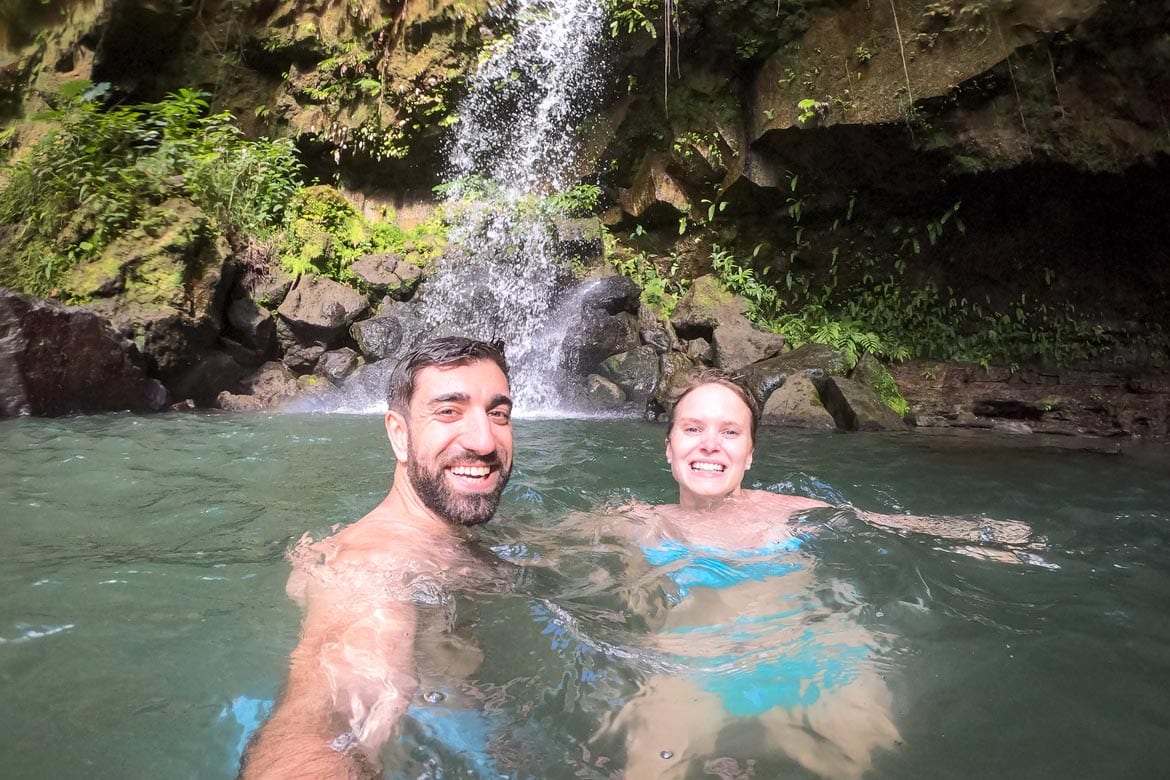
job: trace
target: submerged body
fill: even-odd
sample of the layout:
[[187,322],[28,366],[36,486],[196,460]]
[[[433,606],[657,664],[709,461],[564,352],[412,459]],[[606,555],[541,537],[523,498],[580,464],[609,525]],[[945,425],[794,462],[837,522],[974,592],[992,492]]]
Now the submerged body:
[[[649,642],[678,664],[678,673],[649,675],[638,692],[600,732],[625,734],[628,778],[686,776],[693,763],[715,760],[714,751],[738,733],[763,735],[737,752],[742,755],[781,751],[806,769],[827,778],[855,778],[869,769],[876,754],[899,743],[886,680],[890,640],[867,629],[852,608],[859,602],[848,583],[818,577],[814,557],[802,548],[810,527],[799,522],[802,515],[831,507],[820,500],[742,488],[742,482],[752,465],[759,408],[748,388],[724,372],[701,372],[679,396],[670,417],[664,452],[679,490],[679,504],[628,508],[624,532],[640,545],[647,563],[673,582],[666,609]],[[858,513],[864,521],[890,529],[938,534],[964,541],[1026,542],[1030,531],[1024,524],[942,518],[899,517]]]
[[757,491],[741,491],[725,516],[688,512],[677,507],[636,506],[623,514],[646,561],[642,587],[664,589],[667,608],[656,612],[646,644],[674,671],[647,675],[636,695],[599,729],[598,738],[619,737],[625,744],[627,778],[685,777],[693,767],[720,760],[718,748],[742,757],[784,754],[805,768],[824,777],[857,777],[870,767],[876,752],[893,747],[899,739],[890,711],[892,697],[884,681],[890,641],[867,630],[850,608],[858,602],[847,582],[823,580],[817,572],[815,556],[804,548],[811,524],[798,522],[802,512],[826,506],[819,502]]
[[453,586],[484,579],[484,567],[469,547],[470,527],[490,519],[510,474],[512,450],[509,388],[503,356],[493,347],[464,339],[438,339],[408,355],[392,375],[386,429],[396,457],[394,484],[384,500],[362,519],[317,544],[305,539],[292,555],[294,568],[286,590],[304,609],[300,640],[291,657],[287,684],[270,719],[257,734],[243,761],[244,778],[348,778],[380,775],[382,750],[418,691],[417,650],[444,628],[425,607],[443,604]]

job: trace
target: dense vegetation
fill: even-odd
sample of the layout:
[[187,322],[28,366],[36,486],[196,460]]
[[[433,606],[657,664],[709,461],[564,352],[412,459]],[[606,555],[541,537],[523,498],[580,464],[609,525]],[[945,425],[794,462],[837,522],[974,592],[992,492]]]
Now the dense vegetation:
[[56,107],[35,119],[53,124],[31,150],[10,165],[0,197],[0,223],[15,232],[8,246],[16,248],[0,262],[0,283],[43,295],[52,291],[75,265],[96,258],[115,239],[134,230],[149,234],[166,220],[166,211],[156,208],[172,199],[186,199],[203,210],[224,233],[268,236],[282,224],[287,204],[298,186],[301,167],[290,140],[245,140],[229,113],[208,114],[207,95],[185,88],[154,104],[106,107],[101,103],[108,86],[75,81],[62,90]]
[[145,241],[165,227],[173,212],[165,206],[178,200],[188,201],[206,213],[214,229],[240,244],[254,240],[274,246],[284,267],[290,274],[321,273],[342,281],[354,280],[348,266],[364,253],[393,251],[421,264],[434,258],[443,241],[443,225],[434,220],[404,232],[387,212],[380,221],[364,217],[333,187],[302,187],[299,155],[291,140],[246,139],[229,113],[209,113],[208,94],[183,88],[154,104],[104,106],[108,86],[75,81],[60,91],[55,108],[35,118],[50,128],[29,151],[9,165],[0,195],[0,225],[6,226],[9,250],[0,261],[0,284],[40,295],[56,294],[73,267],[96,260],[119,236],[140,235]]

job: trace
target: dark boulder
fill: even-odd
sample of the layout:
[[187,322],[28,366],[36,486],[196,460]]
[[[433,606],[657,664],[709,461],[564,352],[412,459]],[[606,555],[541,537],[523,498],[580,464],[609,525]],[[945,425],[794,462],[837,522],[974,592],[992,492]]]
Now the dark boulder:
[[640,306],[638,312],[638,322],[639,334],[643,343],[650,345],[661,355],[671,351],[682,351],[682,345],[669,321],[660,319],[650,306]]
[[399,318],[388,314],[384,314],[369,319],[356,322],[352,325],[350,332],[361,353],[367,360],[377,361],[396,354],[403,341],[403,329]]
[[716,367],[732,371],[736,371],[744,367],[775,356],[781,352],[785,342],[783,335],[761,329],[742,315],[726,316],[714,329],[713,336],[714,363]]
[[610,357],[601,364],[600,374],[617,385],[625,392],[628,399],[643,407],[657,389],[659,378],[659,358],[652,347],[644,345],[633,350]]
[[590,408],[600,411],[613,411],[619,409],[626,401],[626,394],[617,384],[596,374],[591,374],[586,377],[584,388],[585,401]]
[[275,322],[271,313],[260,306],[250,296],[233,299],[227,306],[228,332],[238,338],[233,339],[249,347],[267,357],[275,345]]
[[368,302],[363,296],[351,288],[324,277],[316,276],[302,276],[288,294],[277,311],[278,316],[286,323],[302,344],[312,342],[320,344],[327,348],[340,345],[352,323],[369,310]]
[[360,364],[361,359],[357,352],[349,348],[341,348],[341,349],[324,352],[317,361],[314,372],[328,379],[335,384],[339,383],[355,371]]
[[351,269],[355,276],[367,285],[371,290],[379,295],[387,295],[396,300],[404,300],[410,297],[418,286],[422,278],[422,270],[416,265],[392,253],[380,253],[362,256],[352,263]]
[[775,426],[830,430],[836,429],[837,425],[832,414],[827,410],[821,400],[817,388],[807,373],[797,372],[789,377],[780,388],[772,393],[763,407],[760,424]]
[[837,375],[828,379],[825,383],[822,396],[826,408],[832,415],[840,429],[854,431],[895,431],[906,430],[907,426],[903,419],[885,404],[881,397],[866,385]]
[[686,384],[695,368],[695,361],[688,355],[678,352],[669,352],[659,356],[660,366],[660,380],[654,394],[653,399],[661,409],[667,411],[671,410]]
[[826,376],[843,376],[846,372],[845,357],[826,345],[810,343],[790,352],[749,365],[741,370],[745,382],[763,405],[771,394],[783,384],[789,375],[799,372],[806,373],[820,389]]
[[580,305],[582,309],[602,310],[611,315],[615,315],[621,312],[637,313],[639,306],[640,290],[635,282],[627,277],[619,275],[611,275],[583,282],[580,298]]
[[30,414],[47,416],[127,410],[142,412],[164,409],[167,403],[166,392],[160,384],[147,376],[137,351],[96,314],[82,309],[62,306],[0,288],[0,416]]
[[219,392],[235,392],[240,389],[239,383],[248,371],[225,351],[214,349],[205,353],[200,360],[174,379],[171,385],[171,391],[176,399],[188,399],[194,402],[197,407],[205,408],[215,406]]

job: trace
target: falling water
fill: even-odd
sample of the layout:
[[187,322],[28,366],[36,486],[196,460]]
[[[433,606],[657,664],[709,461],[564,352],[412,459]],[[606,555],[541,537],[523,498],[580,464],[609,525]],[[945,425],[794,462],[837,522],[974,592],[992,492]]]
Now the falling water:
[[551,223],[534,212],[534,198],[571,187],[593,163],[581,158],[577,127],[597,111],[604,76],[598,53],[605,18],[600,0],[514,0],[504,11],[518,25],[513,35],[499,40],[471,78],[468,93],[461,105],[449,157],[448,209],[457,216],[450,237],[456,247],[426,286],[422,297],[423,317],[433,325],[505,342],[518,409],[524,414],[547,414],[561,407],[558,381],[565,367],[561,348],[566,324],[574,318],[561,315],[563,291],[569,276]]

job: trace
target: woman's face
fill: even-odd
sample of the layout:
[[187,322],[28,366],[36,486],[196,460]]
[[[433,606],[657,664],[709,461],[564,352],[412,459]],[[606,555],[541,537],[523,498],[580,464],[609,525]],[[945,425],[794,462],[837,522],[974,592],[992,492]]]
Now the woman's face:
[[666,442],[666,457],[680,489],[680,505],[684,508],[704,508],[728,496],[738,494],[742,480],[752,461],[751,416],[749,408],[734,391],[720,384],[712,383],[698,386],[683,397],[675,409],[674,423]]

